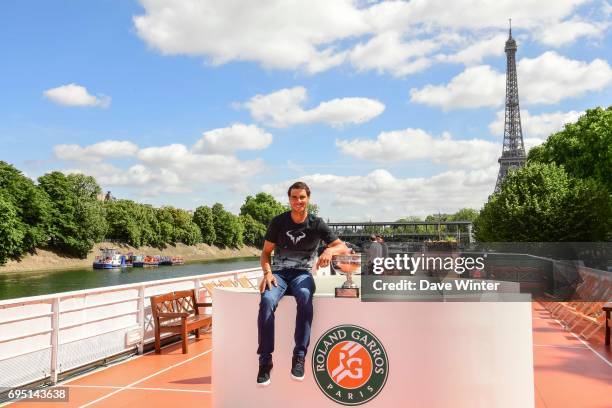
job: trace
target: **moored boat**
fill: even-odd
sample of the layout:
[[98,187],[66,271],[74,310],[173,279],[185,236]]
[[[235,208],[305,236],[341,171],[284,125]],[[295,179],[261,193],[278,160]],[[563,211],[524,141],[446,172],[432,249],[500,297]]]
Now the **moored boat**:
[[101,255],[97,256],[96,257],[93,263],[93,269],[109,269],[125,267],[126,265],[126,256],[122,255],[114,248],[101,248]]
[[125,255],[125,267],[133,267],[133,256],[134,256],[132,252],[130,252]]
[[171,259],[171,265],[180,265],[184,264],[184,258],[180,256],[173,256]]
[[158,266],[160,261],[160,257],[158,256],[150,256],[148,255],[144,257],[143,266],[146,267],[153,267]]
[[134,267],[143,267],[144,265],[144,256],[142,255],[132,255],[131,259]]
[[173,265],[172,258],[171,256],[161,256],[159,259],[159,265]]

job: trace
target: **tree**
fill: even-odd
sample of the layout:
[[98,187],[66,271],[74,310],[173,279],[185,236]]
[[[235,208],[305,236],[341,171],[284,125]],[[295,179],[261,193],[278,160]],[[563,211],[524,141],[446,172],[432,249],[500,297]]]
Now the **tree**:
[[243,228],[238,217],[225,210],[222,204],[216,202],[212,208],[216,239],[215,240],[215,245],[222,247],[238,247],[242,245],[243,240],[242,236]]
[[473,222],[478,216],[478,211],[474,209],[470,208],[464,208],[459,210],[450,217],[451,222],[452,221],[469,221]]
[[198,206],[193,215],[193,221],[200,229],[202,237],[202,242],[211,245],[215,242],[216,238],[213,215],[211,208],[206,206]]
[[27,227],[19,218],[17,210],[10,200],[0,193],[0,265],[2,265],[10,258],[17,258],[23,254],[22,247]]
[[476,237],[479,241],[490,242],[547,242],[596,241],[604,239],[609,224],[612,211],[606,188],[600,183],[594,180],[585,180],[570,177],[563,168],[552,164],[531,163],[525,167],[509,172],[501,187],[500,192],[493,195],[485,205],[474,224]]
[[173,242],[174,236],[174,222],[172,214],[169,207],[163,207],[155,210],[156,216],[159,228],[159,238],[160,242],[165,243],[169,243]]
[[105,201],[106,214],[108,225],[108,230],[107,237],[122,242],[123,242],[135,247],[142,246],[142,232],[136,216],[136,207],[138,204],[130,200],[121,199],[117,200]]
[[[469,221],[473,223],[478,216],[479,212],[477,210],[469,208],[464,208],[459,210],[450,217],[450,221]],[[458,227],[462,233],[468,233],[468,225],[463,225]]]
[[286,211],[287,211],[286,207],[282,204],[274,199],[273,195],[261,192],[254,197],[248,195],[245,202],[240,209],[240,215],[249,215],[256,221],[266,226],[267,226],[274,217]]
[[187,245],[194,245],[197,243],[202,242],[202,236],[199,228],[192,220],[191,214],[185,210],[172,207],[167,207],[170,211],[173,217],[174,236],[172,241],[183,243]]
[[85,257],[95,243],[100,241],[104,237],[107,227],[104,209],[101,203],[95,197],[102,191],[92,177],[80,175],[71,175],[67,176],[60,172],[54,171],[38,178],[40,188],[44,190],[50,198],[53,216],[49,229],[51,246],[66,253],[80,257]]
[[545,143],[530,150],[528,157],[528,163],[552,163],[564,166],[566,172],[573,177],[595,179],[604,185],[612,195],[612,106],[605,109],[599,108],[587,110],[585,115],[581,116],[576,123],[566,124],[563,130],[550,136]]
[[141,244],[160,248],[164,247],[166,242],[162,236],[160,223],[157,217],[157,212],[155,208],[147,204],[137,204],[135,208],[135,216],[137,224],[140,226],[141,232]]
[[70,174],[65,177],[69,180],[75,194],[80,198],[91,200],[97,200],[98,196],[101,195],[102,191],[95,178],[91,176],[87,176],[83,174]]
[[52,216],[51,211],[51,205],[48,195],[41,189],[36,186],[33,181],[25,176],[18,170],[11,165],[3,161],[0,161],[0,192],[4,192],[4,199],[12,204],[15,211],[15,215],[22,225],[22,230],[19,234],[23,233],[19,251],[15,252],[15,257],[20,257],[24,252],[32,251],[39,246],[43,246],[47,244],[49,229],[49,225]]
[[255,220],[248,214],[244,215],[240,215],[240,221],[244,228],[243,237],[244,243],[251,246],[262,247],[263,245],[264,239],[266,232],[266,226]]

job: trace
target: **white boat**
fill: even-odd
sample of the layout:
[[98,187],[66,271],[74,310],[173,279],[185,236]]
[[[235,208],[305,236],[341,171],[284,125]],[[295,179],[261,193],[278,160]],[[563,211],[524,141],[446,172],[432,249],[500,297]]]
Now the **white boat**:
[[126,256],[122,255],[114,248],[105,248],[101,249],[101,255],[96,256],[92,266],[96,269],[109,269],[125,267],[126,265]]

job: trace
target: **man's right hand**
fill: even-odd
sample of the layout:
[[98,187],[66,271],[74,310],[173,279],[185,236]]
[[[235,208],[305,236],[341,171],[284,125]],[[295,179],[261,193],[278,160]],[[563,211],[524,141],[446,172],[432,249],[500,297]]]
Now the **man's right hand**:
[[259,286],[260,293],[263,293],[266,289],[266,288],[270,290],[272,289],[272,285],[277,286],[277,281],[275,277],[272,273],[266,273],[268,274],[264,274],[263,278],[260,283]]

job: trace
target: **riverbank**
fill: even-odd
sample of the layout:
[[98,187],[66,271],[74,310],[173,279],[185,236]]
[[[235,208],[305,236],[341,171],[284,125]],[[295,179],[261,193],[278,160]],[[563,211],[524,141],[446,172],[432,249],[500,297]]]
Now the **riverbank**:
[[246,246],[239,249],[221,248],[204,244],[189,246],[183,244],[169,245],[163,249],[145,246],[136,248],[126,245],[104,242],[95,245],[93,249],[84,260],[60,255],[54,252],[38,248],[35,254],[28,254],[19,261],[8,261],[4,266],[0,266],[0,273],[71,269],[91,267],[95,258],[100,252],[100,248],[115,248],[124,253],[132,252],[137,254],[150,255],[182,256],[188,262],[256,256],[260,255],[260,249]]

